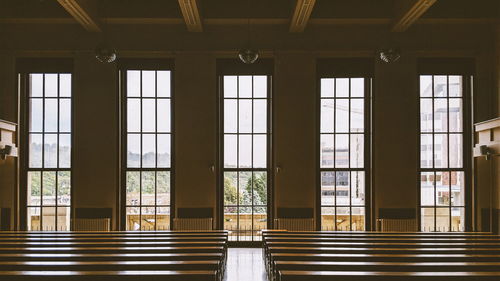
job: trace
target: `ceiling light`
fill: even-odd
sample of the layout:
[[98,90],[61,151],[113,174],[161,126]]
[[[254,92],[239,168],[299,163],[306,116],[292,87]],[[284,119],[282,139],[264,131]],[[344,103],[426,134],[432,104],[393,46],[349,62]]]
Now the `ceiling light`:
[[99,45],[95,50],[95,55],[97,60],[103,63],[110,63],[116,60],[116,50],[106,45]]
[[388,63],[392,63],[398,60],[401,56],[399,49],[389,48],[390,49],[385,49],[380,51],[380,59],[385,62]]
[[246,64],[253,64],[259,58],[259,54],[257,50],[251,49],[243,49],[239,51],[238,56],[241,61]]

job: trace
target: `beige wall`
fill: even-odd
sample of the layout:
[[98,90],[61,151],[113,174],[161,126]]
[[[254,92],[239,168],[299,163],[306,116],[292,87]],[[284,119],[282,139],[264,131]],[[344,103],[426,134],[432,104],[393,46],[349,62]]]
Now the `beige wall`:
[[216,128],[217,123],[216,104],[216,88],[215,59],[213,55],[205,53],[195,53],[176,56],[175,69],[175,91],[174,95],[175,113],[175,187],[175,202],[176,208],[191,207],[215,207],[216,201],[216,172],[211,170],[212,166],[216,167],[216,143],[217,139]]
[[[495,115],[492,101],[497,98],[492,77],[494,46],[491,32],[479,25],[460,26],[456,25],[423,25],[414,27],[403,34],[389,34],[386,27],[377,26],[341,27],[313,27],[303,34],[288,34],[283,26],[260,27],[255,29],[254,44],[267,51],[275,64],[273,110],[274,164],[282,169],[275,177],[275,207],[314,207],[317,181],[316,166],[317,156],[316,115],[316,80],[315,69],[317,59],[332,57],[374,56],[375,50],[389,45],[402,47],[403,55],[400,61],[392,65],[384,65],[376,59],[373,106],[373,184],[375,195],[373,199],[376,208],[415,208],[417,203],[416,183],[418,124],[416,65],[417,58],[432,56],[472,57],[477,59],[476,122],[488,119]],[[0,35],[8,44],[0,45],[0,118],[16,121],[16,100],[14,62],[16,57],[37,56],[69,56],[74,58],[74,144],[73,175],[75,207],[103,207],[116,208],[118,189],[118,161],[118,102],[116,66],[96,63],[91,51],[98,42],[98,36],[85,32],[79,26],[21,25],[0,30]],[[143,25],[133,27],[111,26],[109,37],[123,56],[146,57],[173,57],[175,61],[175,207],[216,206],[216,176],[209,168],[216,162],[217,119],[216,58],[227,57],[227,52],[241,48],[247,34],[242,34],[240,27],[208,27],[202,34],[186,33],[179,27]],[[9,194],[14,190],[13,181],[15,174],[1,162],[0,169],[8,176],[0,180],[0,207],[14,206]]]

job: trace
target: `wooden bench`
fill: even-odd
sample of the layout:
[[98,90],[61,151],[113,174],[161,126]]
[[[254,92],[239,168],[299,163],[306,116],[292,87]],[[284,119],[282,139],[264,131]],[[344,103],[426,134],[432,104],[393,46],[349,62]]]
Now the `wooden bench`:
[[0,280],[139,280],[222,280],[225,270],[228,235],[227,231],[199,232],[190,231],[186,232],[165,232],[160,232],[20,232],[12,232],[0,233]]
[[451,280],[499,280],[500,272],[500,237],[491,234],[479,233],[386,233],[360,232],[356,233],[328,232],[305,232],[265,231],[263,235],[263,252],[270,280],[277,279],[284,281],[301,280],[400,280],[442,280],[443,276],[454,276]]

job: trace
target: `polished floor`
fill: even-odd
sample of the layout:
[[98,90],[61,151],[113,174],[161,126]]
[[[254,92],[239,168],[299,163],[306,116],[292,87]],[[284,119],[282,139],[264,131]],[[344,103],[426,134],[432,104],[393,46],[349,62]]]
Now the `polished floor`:
[[262,248],[228,248],[228,255],[227,265],[226,280],[229,281],[267,281],[265,270],[262,257]]

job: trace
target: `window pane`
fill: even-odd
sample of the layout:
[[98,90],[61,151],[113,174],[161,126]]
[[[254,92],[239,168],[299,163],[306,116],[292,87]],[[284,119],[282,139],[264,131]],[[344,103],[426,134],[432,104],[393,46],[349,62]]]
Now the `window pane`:
[[237,172],[224,172],[224,204],[227,205],[236,205],[238,201],[238,195],[237,176]]
[[334,131],[334,99],[321,99],[321,133],[333,133]]
[[365,172],[361,171],[356,172],[354,171],[352,172],[351,173],[351,204],[354,205],[363,206],[365,203]]
[[422,134],[421,136],[421,140],[420,147],[421,145],[420,154],[420,167],[423,168],[432,168],[433,166],[433,135],[429,134]]
[[141,185],[142,183],[141,192],[142,197],[141,200],[141,204],[144,205],[154,205],[156,201],[155,196],[155,183],[156,181],[155,176],[155,172],[151,171],[142,171],[141,176]]
[[449,75],[451,76],[448,76],[449,81],[449,96],[452,97],[459,97],[463,96],[462,91],[463,85],[462,80],[462,76],[453,75]]
[[321,205],[334,205],[335,203],[335,172],[331,171],[327,171],[329,172],[321,172]]
[[239,135],[239,163],[238,167],[241,168],[248,168],[252,167],[252,136],[248,135]]
[[252,172],[240,172],[238,173],[239,177],[239,184],[238,188],[239,192],[239,204],[242,205],[252,205]]
[[436,211],[436,231],[441,232],[445,232],[450,231],[450,209],[448,208],[437,208]]
[[58,74],[45,74],[45,97],[57,97],[58,95]]
[[167,168],[171,167],[171,135],[169,134],[158,134],[157,137],[157,142],[158,140],[157,147],[158,148],[157,155],[157,167],[160,168]]
[[267,172],[254,172],[253,175],[253,205],[267,205]]
[[140,75],[140,71],[134,70],[129,70],[128,69],[126,78],[127,80],[127,96],[130,97],[140,97],[140,86],[141,80]]
[[462,99],[455,98],[451,98],[450,100],[449,98],[449,112],[450,110],[449,117],[449,131],[452,132],[462,132],[463,128],[463,110]]
[[28,207],[27,210],[27,223],[28,231],[40,231],[41,229],[41,223],[40,219],[41,215],[41,208],[37,207]]
[[69,134],[60,134],[59,137],[59,168],[70,168],[71,166],[71,135]]
[[140,230],[140,208],[136,207],[127,207],[126,210],[126,229],[130,231],[135,231]]
[[57,200],[57,204],[60,206],[70,206],[71,202],[71,173],[68,171],[59,171],[58,173],[57,171],[58,181]]
[[30,99],[30,115],[29,113],[30,119],[30,132],[42,132],[43,126],[43,99],[37,99],[34,98]]
[[159,231],[166,230],[170,230],[170,208],[168,207],[158,207],[157,210],[156,220],[157,226],[157,230],[161,230]]
[[141,159],[141,135],[137,134],[128,134],[127,139],[127,167],[132,168],[136,168],[140,167]]
[[365,79],[363,78],[351,78],[351,97],[365,97],[364,86]]
[[29,80],[30,82],[30,86],[29,93],[31,97],[42,97],[43,95],[43,74],[30,74],[30,78]]
[[159,205],[170,205],[170,172],[164,171],[160,171],[162,172],[157,172],[157,199],[156,204]]
[[347,99],[336,99],[335,108],[335,114],[336,112],[335,121],[335,130],[337,133],[344,132],[348,132],[349,128],[349,100]]
[[160,99],[158,100],[157,101],[157,107],[158,113],[157,118],[158,122],[157,127],[157,132],[170,132],[171,130],[171,107],[170,100],[168,99]]
[[28,172],[27,181],[28,186],[27,197],[28,195],[27,201],[27,205],[30,206],[39,206],[41,203],[41,173],[39,172]]
[[59,80],[60,86],[59,93],[60,97],[71,97],[72,92],[71,85],[72,81],[71,80],[71,74],[59,74]]
[[56,208],[54,207],[42,207],[41,213],[42,215],[42,230],[45,231],[55,231],[56,229]]
[[432,207],[430,208],[421,208],[421,231],[428,232],[434,231],[435,229],[435,221],[434,223],[435,215],[434,208]]
[[351,121],[351,127],[350,131],[353,132],[363,132],[364,130],[364,100],[360,99],[351,99],[351,118],[350,123]]
[[239,100],[239,132],[242,133],[251,133],[252,131],[252,101],[250,100]]
[[254,105],[253,103],[254,109],[254,113],[253,132],[256,133],[266,133],[267,131],[267,100],[254,100]]
[[235,133],[237,132],[238,122],[238,113],[237,100],[235,99],[225,99],[224,102],[224,132],[227,133]]
[[71,100],[69,99],[60,99],[59,106],[60,113],[59,126],[59,131],[62,132],[71,132]]
[[142,132],[155,132],[156,126],[156,116],[155,100],[153,99],[143,99],[142,102]]
[[450,173],[448,172],[436,172],[436,205],[439,206],[449,206],[450,204],[450,194],[449,190],[450,186]]
[[453,208],[451,209],[452,217],[452,227],[451,231],[465,231],[465,208]]
[[420,96],[423,97],[432,97],[432,76],[430,75],[421,75],[420,78]]
[[437,97],[445,97],[448,95],[447,92],[447,76],[441,76],[437,75],[435,76],[434,77],[434,96]]
[[337,78],[335,82],[335,91],[336,97],[348,97],[349,95],[349,79],[347,78]]
[[155,209],[157,208],[151,207],[142,207],[141,210],[141,230],[146,231],[150,231],[155,230],[156,225],[155,214]]
[[126,204],[127,206],[132,205],[139,205],[140,195],[140,172],[135,172],[127,171],[126,174]]
[[30,137],[29,152],[29,167],[32,168],[41,168],[42,166],[42,134],[30,134],[29,139]]
[[45,99],[45,129],[44,127],[45,132],[57,132],[58,130],[58,104],[57,99]]
[[460,134],[451,134],[449,135],[450,155],[450,168],[462,168],[463,166],[463,143],[462,138],[464,137]]
[[421,132],[432,132],[433,130],[433,108],[432,99],[421,99],[420,102],[420,128]]
[[355,231],[364,231],[365,229],[365,208],[363,207],[354,207],[353,206],[351,216],[352,214],[352,230]]
[[43,200],[42,204],[45,205],[55,205],[56,195],[56,172],[49,172],[46,171],[42,172],[42,200]]
[[335,137],[335,167],[338,168],[345,168],[349,167],[349,135],[345,134],[336,134]]
[[335,208],[333,207],[322,207],[321,210],[321,222],[322,230],[325,231],[331,231],[335,230],[334,226],[335,218]]
[[254,97],[257,98],[266,98],[267,96],[267,76],[253,76]]
[[145,168],[154,168],[156,165],[156,139],[154,134],[146,134],[142,135],[142,167]]
[[223,81],[224,79],[224,97],[227,98],[231,97],[232,98],[236,98],[237,96],[238,83],[238,79],[237,76],[224,76]]
[[434,206],[435,202],[434,197],[435,199],[434,192],[434,172],[422,172],[420,178],[421,178],[420,183],[420,189],[421,205],[424,206]]
[[438,168],[447,168],[448,166],[448,135],[444,134],[436,134],[434,136],[435,148],[434,146],[435,163],[435,167]]
[[350,204],[350,187],[351,183],[350,172],[348,171],[338,171],[335,173],[336,179],[336,191],[335,196],[336,194],[335,203],[337,205],[343,205],[345,206]]
[[336,226],[338,231],[349,231],[350,229],[350,211],[348,207],[337,207],[336,210]]
[[160,97],[170,97],[171,95],[171,72],[169,71],[157,71],[157,96]]
[[57,210],[57,231],[69,231],[70,229],[70,207],[58,207]]
[[224,167],[227,168],[233,168],[237,167],[238,148],[237,141],[237,136],[235,135],[224,135]]
[[57,168],[57,163],[58,145],[57,134],[45,134],[44,137],[44,167],[47,168]]
[[142,97],[154,97],[156,93],[156,84],[155,71],[142,71]]
[[350,166],[353,168],[363,168],[364,166],[364,134],[351,134],[350,137]]
[[448,108],[447,99],[434,99],[434,128],[435,132],[444,132],[448,131]]
[[322,168],[333,168],[334,164],[334,135],[330,134],[322,134],[320,143],[321,142],[320,146],[321,165]]
[[451,179],[450,177],[451,185],[451,205],[454,206],[464,206],[465,204],[464,196],[465,194],[465,179],[464,172],[458,171],[453,171],[450,173]]
[[129,98],[128,100],[127,98],[127,131],[130,132],[140,132],[141,120],[141,110],[140,99],[133,99]]
[[329,78],[324,78],[322,79],[321,80],[321,97],[334,97],[334,83],[335,79]]
[[239,76],[239,82],[238,86],[239,94],[239,98],[251,98],[252,96],[252,76]]
[[267,136],[265,135],[254,135],[253,154],[253,167],[256,168],[266,168],[267,166]]

